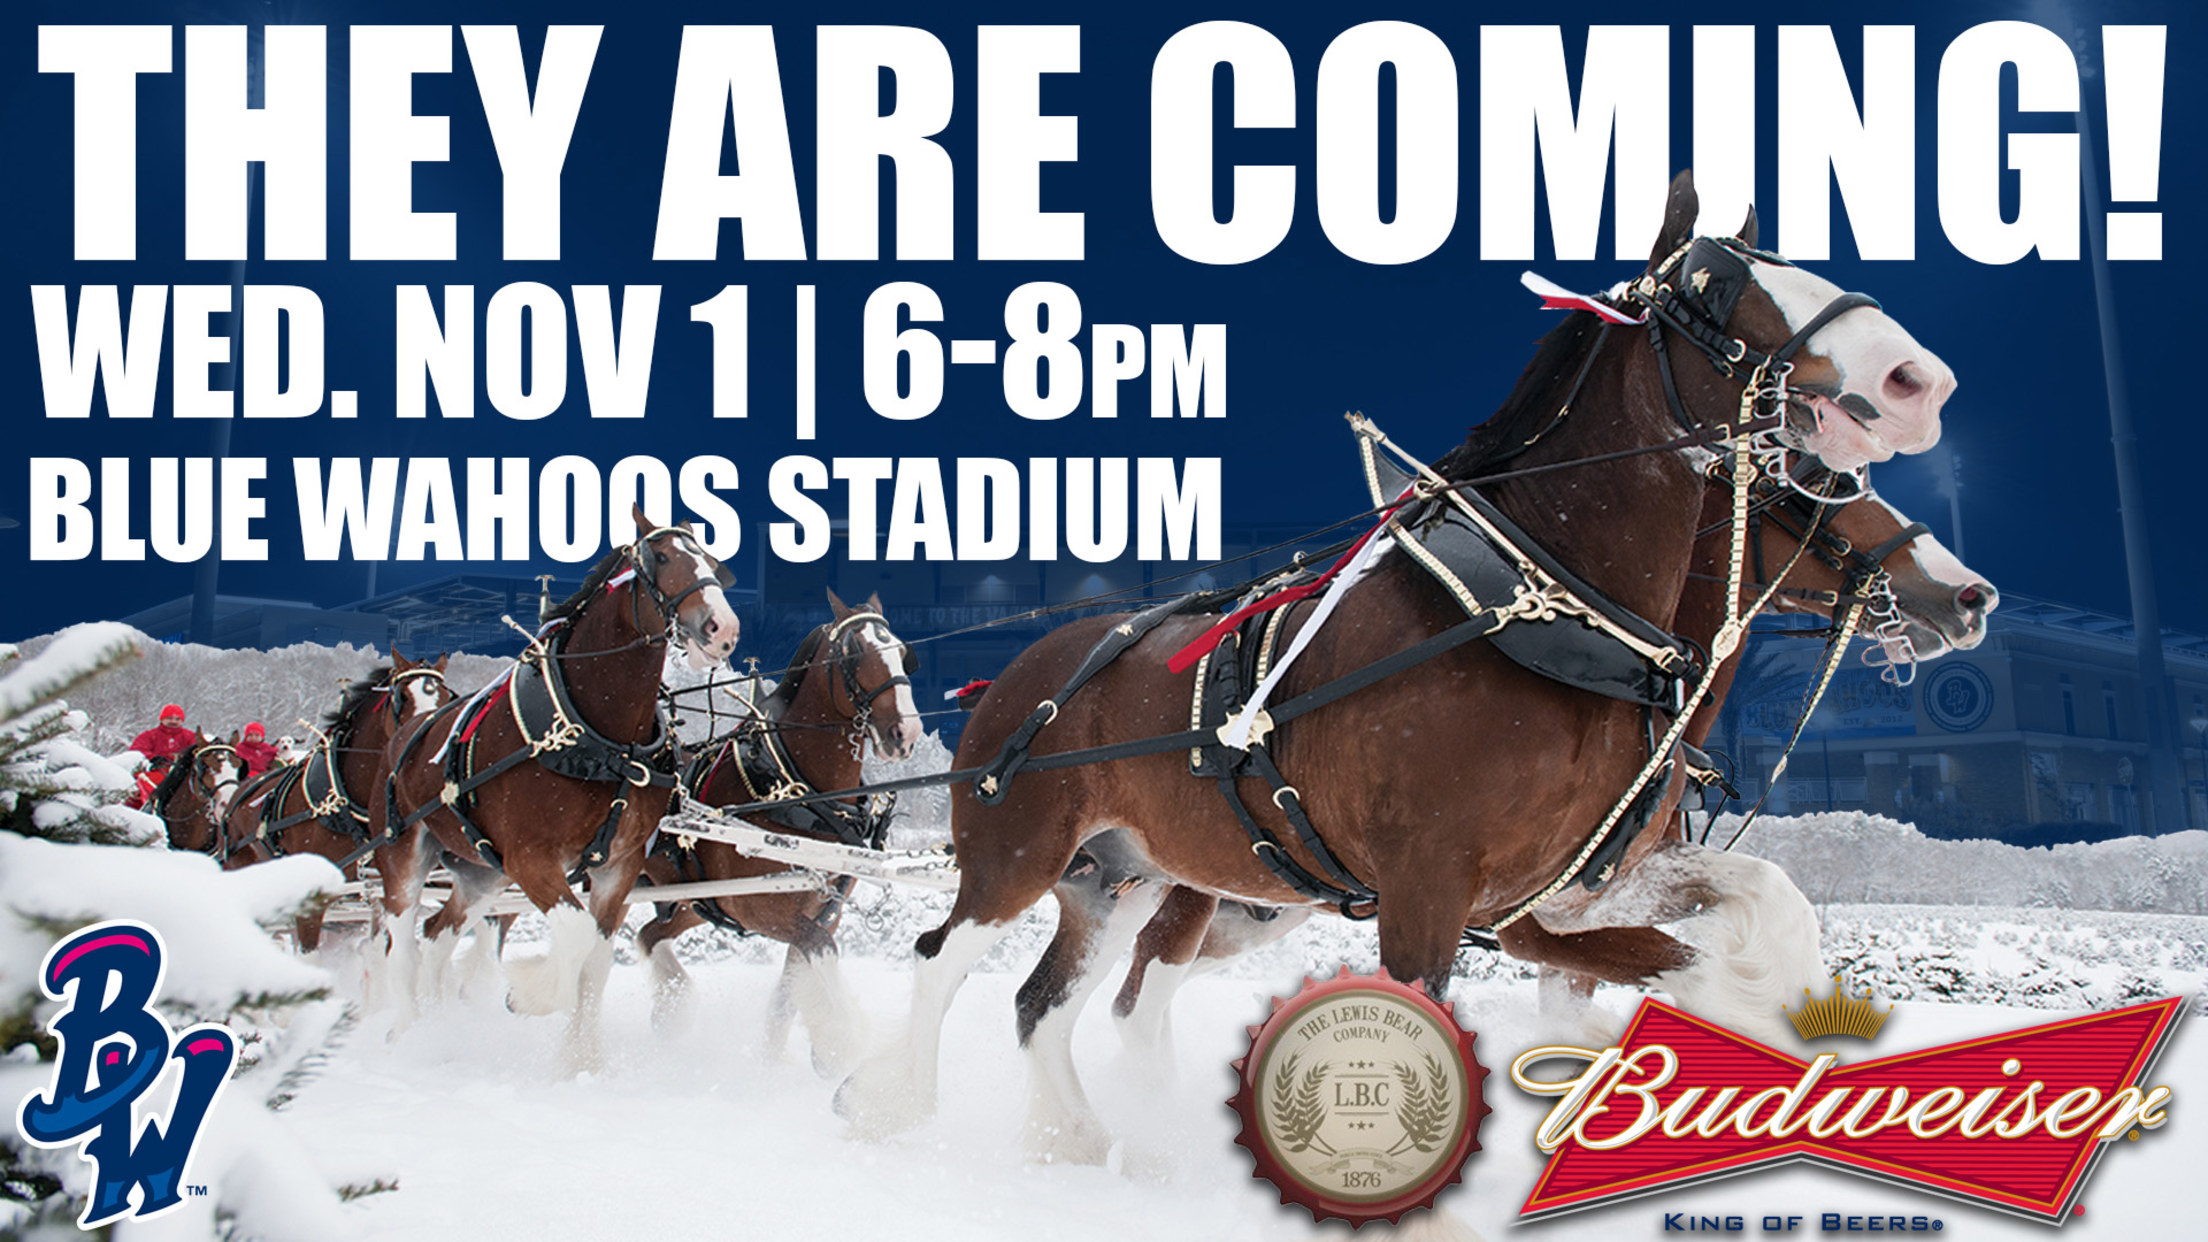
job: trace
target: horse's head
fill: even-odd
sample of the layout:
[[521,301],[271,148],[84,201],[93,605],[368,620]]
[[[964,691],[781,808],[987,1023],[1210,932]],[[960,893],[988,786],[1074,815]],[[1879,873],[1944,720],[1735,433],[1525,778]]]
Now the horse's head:
[[871,596],[860,609],[850,608],[831,589],[827,594],[835,616],[813,659],[828,666],[836,678],[830,689],[831,698],[874,743],[880,757],[898,761],[911,755],[922,731],[908,672],[912,665],[912,648],[892,632],[881,612],[879,596]]
[[[1735,237],[1696,237],[1691,233],[1699,208],[1690,172],[1682,172],[1672,185],[1667,214],[1646,273],[1636,287],[1677,335],[1716,358],[1747,348],[1739,379],[1746,380],[1762,354],[1790,371],[1783,374],[1787,400],[1787,440],[1837,471],[1854,471],[1868,463],[1928,450],[1940,439],[1940,410],[1957,385],[1951,369],[1867,297],[1850,293],[1756,246],[1758,227],[1753,207]],[[1681,357],[1679,371],[1694,370]]]
[[236,748],[240,736],[234,731],[226,740],[211,742],[199,748],[195,756],[195,784],[206,799],[211,817],[219,823],[227,813],[228,805],[244,774],[245,765]]
[[449,663],[449,654],[441,655],[434,661],[411,661],[394,648],[392,671],[385,685],[389,700],[389,718],[394,729],[406,721],[432,712],[452,699],[454,695],[444,676]]
[[[220,828],[245,767],[237,753],[234,735],[228,742],[205,738],[178,755],[170,771],[153,796],[152,805],[166,824],[172,848],[215,853],[221,840]],[[187,835],[183,830],[205,828],[206,836],[195,830]]]
[[[1835,478],[1813,465],[1797,469],[1796,486],[1759,479],[1752,519],[1752,583],[1759,587],[1765,571],[1792,564],[1771,604],[1778,610],[1810,612],[1831,617],[1841,596],[1866,601],[1861,633],[1877,642],[1882,662],[1898,666],[1934,658],[1952,649],[1972,649],[1984,640],[1989,615],[1998,604],[1998,591],[1980,575],[1962,565],[1922,524],[1913,522],[1875,494],[1863,489],[1848,502],[1821,504],[1809,497]],[[1722,531],[1729,521],[1729,488],[1712,486],[1706,514],[1716,521],[1705,533]]]
[[1986,635],[1989,616],[1998,605],[1999,593],[1985,578],[1966,566],[1919,524],[1914,524],[1873,493],[1831,515],[1832,528],[1850,541],[1866,559],[1873,558],[1885,573],[1897,616],[1884,622],[1872,636],[1880,641],[1886,663],[1897,664],[1934,659],[1950,650],[1969,650],[1979,645]]
[[739,624],[724,593],[734,582],[733,574],[705,551],[691,526],[659,526],[651,522],[639,505],[632,512],[639,536],[629,551],[640,586],[680,638],[692,668],[702,668],[725,661],[737,642]]

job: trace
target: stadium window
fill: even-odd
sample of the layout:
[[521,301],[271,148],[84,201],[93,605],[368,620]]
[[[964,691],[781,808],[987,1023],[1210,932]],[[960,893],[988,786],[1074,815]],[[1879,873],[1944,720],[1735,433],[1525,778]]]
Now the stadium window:
[[2103,697],[2107,728],[2107,736],[2112,740],[2121,738],[2116,693],[2111,683],[2104,681],[2103,688]]
[[2064,734],[2073,736],[2077,735],[2076,710],[2074,689],[2068,676],[2064,675],[2061,679],[2060,691]]

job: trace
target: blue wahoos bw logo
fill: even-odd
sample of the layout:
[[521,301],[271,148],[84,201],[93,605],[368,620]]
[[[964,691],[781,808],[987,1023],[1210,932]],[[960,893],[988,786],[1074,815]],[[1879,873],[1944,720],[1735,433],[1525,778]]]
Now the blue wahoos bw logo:
[[[238,1047],[229,1029],[212,1023],[193,1026],[173,1041],[167,1022],[151,1008],[164,974],[164,947],[153,928],[133,921],[109,921],[76,932],[51,948],[41,966],[40,983],[48,998],[68,1003],[49,1025],[60,1046],[47,1094],[26,1095],[17,1113],[20,1132],[32,1144],[53,1149],[81,1143],[81,1158],[94,1165],[93,1189],[80,1225],[87,1229],[125,1216],[154,1217],[182,1203],[184,1171],[203,1119],[234,1067]],[[158,1083],[173,1056],[184,1069],[166,1125],[149,1118],[134,1138],[136,1102]],[[134,1210],[130,1201],[132,1188],[143,1188]]]
[[1943,663],[1925,687],[1925,708],[1930,719],[1943,730],[1958,733],[1975,731],[1984,725],[1991,716],[1994,704],[1994,687],[1987,675],[1979,668],[1966,662]]

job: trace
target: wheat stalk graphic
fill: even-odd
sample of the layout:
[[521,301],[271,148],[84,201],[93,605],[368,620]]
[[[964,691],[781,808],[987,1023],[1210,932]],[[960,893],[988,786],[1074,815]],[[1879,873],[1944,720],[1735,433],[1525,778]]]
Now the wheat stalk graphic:
[[1410,1146],[1424,1153],[1436,1150],[1443,1143],[1446,1122],[1450,1112],[1449,1077],[1443,1065],[1429,1053],[1424,1055],[1426,1073],[1423,1077],[1411,1066],[1402,1062],[1393,1063],[1399,1085],[1401,1101],[1395,1117],[1404,1132],[1403,1137],[1386,1153],[1392,1156]]
[[1286,1151],[1298,1152],[1314,1148],[1329,1156],[1336,1153],[1318,1134],[1327,1117],[1327,1109],[1320,1093],[1329,1068],[1323,1063],[1312,1066],[1297,1082],[1296,1071],[1301,1061],[1301,1053],[1286,1059],[1276,1074],[1273,1084],[1272,1113],[1275,1135]]

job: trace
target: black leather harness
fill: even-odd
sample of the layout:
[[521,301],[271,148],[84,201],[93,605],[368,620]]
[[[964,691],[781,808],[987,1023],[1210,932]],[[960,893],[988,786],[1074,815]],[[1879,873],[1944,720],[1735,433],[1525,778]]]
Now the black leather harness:
[[[1604,596],[1556,560],[1473,487],[1451,487],[1452,496],[1428,495],[1386,519],[1388,533],[1467,611],[1466,622],[1262,713],[1245,749],[1229,748],[1218,725],[1233,717],[1264,673],[1288,608],[1255,616],[1231,633],[1198,666],[1188,733],[1079,751],[1083,763],[1157,751],[1162,743],[1188,739],[1192,774],[1213,778],[1250,840],[1253,852],[1285,885],[1352,918],[1376,915],[1378,895],[1327,848],[1269,754],[1265,737],[1294,717],[1474,639],[1487,638],[1512,661],[1552,681],[1641,706],[1651,756],[1658,745],[1657,709],[1678,718],[1689,684],[1702,676],[1686,644]],[[1691,436],[1702,431],[1679,395],[1665,338],[1667,327],[1687,339],[1727,379],[1748,371],[1742,402],[1742,437],[1760,405],[1788,402],[1785,379],[1793,358],[1819,330],[1847,311],[1879,306],[1870,296],[1850,292],[1832,301],[1774,352],[1765,355],[1725,330],[1751,279],[1749,258],[1786,263],[1732,239],[1701,238],[1681,247],[1628,294],[1647,310],[1646,322],[1670,413]],[[1013,776],[1030,764],[1033,742],[1073,694],[1166,618],[1213,602],[1186,597],[1157,605],[1108,631],[1058,692],[1035,707],[975,778],[976,796],[987,805],[1002,802]],[[1600,888],[1659,804],[1679,755],[1673,753],[1606,834],[1593,843],[1567,875],[1511,914],[1513,920],[1565,884]],[[1304,866],[1251,814],[1237,787],[1243,774],[1263,778],[1317,870]],[[1376,503],[1404,494],[1414,478],[1378,461],[1369,441],[1363,448]],[[1565,418],[1608,334],[1605,323],[1557,415],[1509,456],[1515,456]],[[1467,940],[1493,946],[1493,934],[1472,928]],[[1275,579],[1259,588],[1267,596],[1290,584]],[[1530,562],[1552,585],[1543,588],[1520,559]],[[1707,772],[1709,764],[1697,751],[1691,766]]]
[[[801,772],[783,742],[778,720],[752,715],[720,747],[698,754],[688,764],[681,783],[686,797],[714,806],[705,796],[707,786],[723,765],[734,764],[747,800],[783,800],[819,792]],[[752,816],[794,833],[875,850],[883,849],[894,812],[894,793],[843,800],[788,802]],[[651,851],[674,865],[679,883],[708,880],[692,840],[680,834],[661,833]],[[714,898],[694,898],[685,904],[711,925],[739,934],[751,933]],[[837,918],[854,880],[847,875],[837,877],[814,919],[825,928]],[[676,903],[655,903],[658,921],[671,917]]]
[[[618,785],[605,816],[569,877],[571,884],[607,860],[631,787],[673,788],[677,783],[678,748],[665,713],[655,708],[652,736],[640,743],[627,743],[605,736],[590,725],[573,703],[560,668],[571,627],[561,624],[509,668],[502,690],[440,706],[406,742],[387,782],[387,816],[384,839],[391,841],[441,808],[450,811],[483,864],[503,870],[501,855],[474,818],[479,788],[525,762],[534,761],[553,773],[579,781]],[[433,732],[445,737],[442,765],[445,782],[439,798],[399,816],[396,776]],[[476,733],[458,734],[502,707],[511,712],[525,744],[487,765],[478,761]],[[476,722],[462,722],[466,707],[481,703]]]

